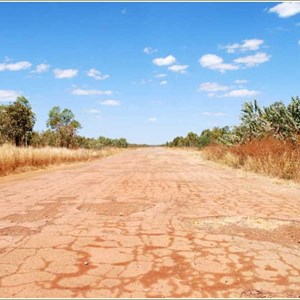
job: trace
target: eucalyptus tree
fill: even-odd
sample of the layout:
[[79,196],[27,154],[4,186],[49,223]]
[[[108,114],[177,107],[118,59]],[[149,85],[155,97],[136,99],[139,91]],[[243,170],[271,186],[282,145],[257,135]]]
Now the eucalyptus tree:
[[32,110],[31,106],[28,100],[23,96],[18,96],[16,101],[8,105],[0,105],[0,130],[1,140],[4,142],[10,142],[18,146],[27,146],[30,139],[32,135],[33,129],[35,122],[35,115]]
[[57,136],[57,144],[62,147],[66,147],[68,148],[72,146],[78,130],[81,128],[81,124],[75,118],[73,112],[69,109],[65,109],[61,110],[59,106],[55,106],[49,111],[47,123],[47,127],[49,127],[56,132]]

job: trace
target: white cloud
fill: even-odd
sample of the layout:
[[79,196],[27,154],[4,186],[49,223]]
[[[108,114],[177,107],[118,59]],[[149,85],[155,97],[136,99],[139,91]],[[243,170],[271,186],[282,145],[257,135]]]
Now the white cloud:
[[285,2],[278,4],[273,7],[270,9],[269,10],[270,13],[277,13],[279,17],[284,18],[290,17],[300,13],[300,2]]
[[238,84],[241,84],[246,83],[249,81],[247,80],[235,80],[234,82]]
[[50,67],[50,65],[48,64],[43,63],[38,65],[37,65],[35,69],[35,70],[32,71],[32,73],[36,73],[40,74],[48,71]]
[[158,74],[154,76],[156,77],[154,78],[163,78],[168,76],[165,74]]
[[205,54],[207,55],[203,55],[199,60],[199,62],[202,66],[202,67],[214,70],[217,70],[221,72],[224,72],[228,70],[235,70],[239,69],[239,67],[235,65],[226,63],[224,63],[222,58],[216,55],[212,54]]
[[253,67],[255,66],[263,63],[269,61],[271,56],[263,52],[259,52],[254,55],[246,56],[247,57],[242,57],[235,59],[234,58],[234,62],[244,64],[248,67]]
[[158,49],[155,49],[151,47],[145,47],[143,50],[144,53],[147,54],[152,54],[158,52]]
[[157,121],[157,118],[155,117],[151,117],[150,119],[149,117],[147,121],[153,123]]
[[5,62],[0,64],[0,71],[18,71],[27,69],[31,67],[33,65],[30,62],[26,61],[19,61],[21,62],[11,63]]
[[154,81],[151,79],[142,79],[138,81],[134,81],[130,84],[135,85],[143,85],[150,84]]
[[174,56],[170,55],[164,58],[157,58],[153,59],[153,63],[159,66],[165,66],[170,65],[176,62],[176,58]]
[[85,112],[93,114],[97,114],[101,112],[100,111],[96,109],[89,109],[85,111]]
[[107,100],[100,102],[100,104],[108,106],[118,106],[120,105],[120,101],[116,100]]
[[77,95],[112,95],[113,92],[109,90],[105,91],[98,90],[92,89],[74,89],[72,92],[72,94]]
[[254,90],[243,89],[239,89],[237,90],[233,90],[228,93],[224,95],[222,96],[224,97],[251,97],[259,94],[259,92]]
[[168,70],[175,72],[183,74],[187,72],[186,70],[188,67],[188,65],[173,65],[167,68],[170,69]]
[[218,112],[214,112],[216,113],[210,112],[203,112],[202,115],[207,116],[224,116],[225,114],[226,113]]
[[97,80],[104,80],[110,77],[111,76],[107,74],[105,75],[100,72],[100,71],[94,68],[91,69],[87,72],[87,76],[91,77]]
[[220,85],[219,83],[215,82],[205,82],[201,84],[200,83],[199,90],[209,92],[214,92],[225,91],[229,89],[229,87],[228,86]]
[[167,81],[165,80],[163,81],[162,81],[158,84],[163,85],[167,85]]
[[242,52],[253,50],[251,51],[258,50],[260,47],[264,42],[263,40],[257,39],[245,39],[242,44],[240,44],[236,43],[227,45],[222,47],[223,48],[227,49],[228,54],[229,53]]
[[55,77],[59,79],[68,78],[72,78],[77,76],[78,72],[78,70],[76,69],[60,69],[56,68],[58,69],[54,69],[54,73]]
[[0,101],[12,101],[16,100],[16,99],[19,95],[19,93],[13,90],[0,90]]

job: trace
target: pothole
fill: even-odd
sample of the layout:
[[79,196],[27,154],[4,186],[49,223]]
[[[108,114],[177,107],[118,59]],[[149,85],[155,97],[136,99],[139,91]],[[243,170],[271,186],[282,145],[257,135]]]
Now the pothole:
[[40,209],[36,210],[36,209],[26,211],[22,214],[17,213],[13,214],[11,214],[1,219],[1,220],[10,221],[15,223],[34,222],[51,218],[54,218],[57,214],[61,205],[60,203],[56,203],[51,202],[47,203],[43,203],[37,206],[44,208]]
[[189,219],[188,223],[194,228],[207,231],[214,234],[222,234],[234,236],[244,237],[248,239],[273,242],[287,246],[295,246],[300,247],[300,222],[289,220],[283,220],[271,218],[267,218],[244,216],[222,216],[218,217],[209,217],[205,218]]
[[261,230],[275,230],[283,226],[287,226],[291,225],[292,221],[281,220],[275,219],[269,219],[257,217],[235,216],[227,216],[223,217],[214,217],[199,219],[194,221],[194,224],[198,227],[207,227],[216,228],[231,225]]

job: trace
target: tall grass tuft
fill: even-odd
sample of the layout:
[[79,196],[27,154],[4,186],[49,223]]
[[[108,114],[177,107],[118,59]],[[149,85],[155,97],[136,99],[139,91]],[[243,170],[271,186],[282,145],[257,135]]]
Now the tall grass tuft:
[[288,140],[284,142],[271,137],[269,137],[259,140],[254,140],[248,143],[231,146],[217,145],[212,145],[203,149],[202,153],[204,158],[211,160],[217,161],[235,168],[243,168],[243,169],[273,176],[284,179],[291,179],[300,182],[300,148],[299,143],[297,146]]
[[23,171],[29,169],[40,168],[63,163],[70,162],[88,161],[89,160],[100,158],[116,153],[120,151],[120,149],[112,148],[105,148],[101,150],[92,150],[80,149],[74,150],[63,148],[46,147],[42,148],[21,148],[17,147],[7,144],[0,146],[0,176],[7,175],[14,172]]

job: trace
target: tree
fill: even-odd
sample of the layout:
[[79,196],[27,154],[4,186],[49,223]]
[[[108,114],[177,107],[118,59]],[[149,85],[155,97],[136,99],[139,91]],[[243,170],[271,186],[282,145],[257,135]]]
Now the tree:
[[77,130],[81,128],[81,124],[76,120],[74,115],[71,110],[65,109],[61,111],[60,107],[56,106],[49,111],[49,117],[47,123],[47,127],[49,127],[57,133],[58,142],[57,140],[58,146],[70,148],[75,139],[77,132]]
[[29,102],[24,96],[20,96],[12,104],[0,106],[0,135],[2,136],[2,140],[7,141],[13,143],[17,146],[27,146],[30,140],[35,122],[35,115],[33,112]]
[[190,132],[187,135],[186,139],[185,137],[186,142],[186,146],[191,147],[196,147],[198,144],[198,135],[196,133]]

